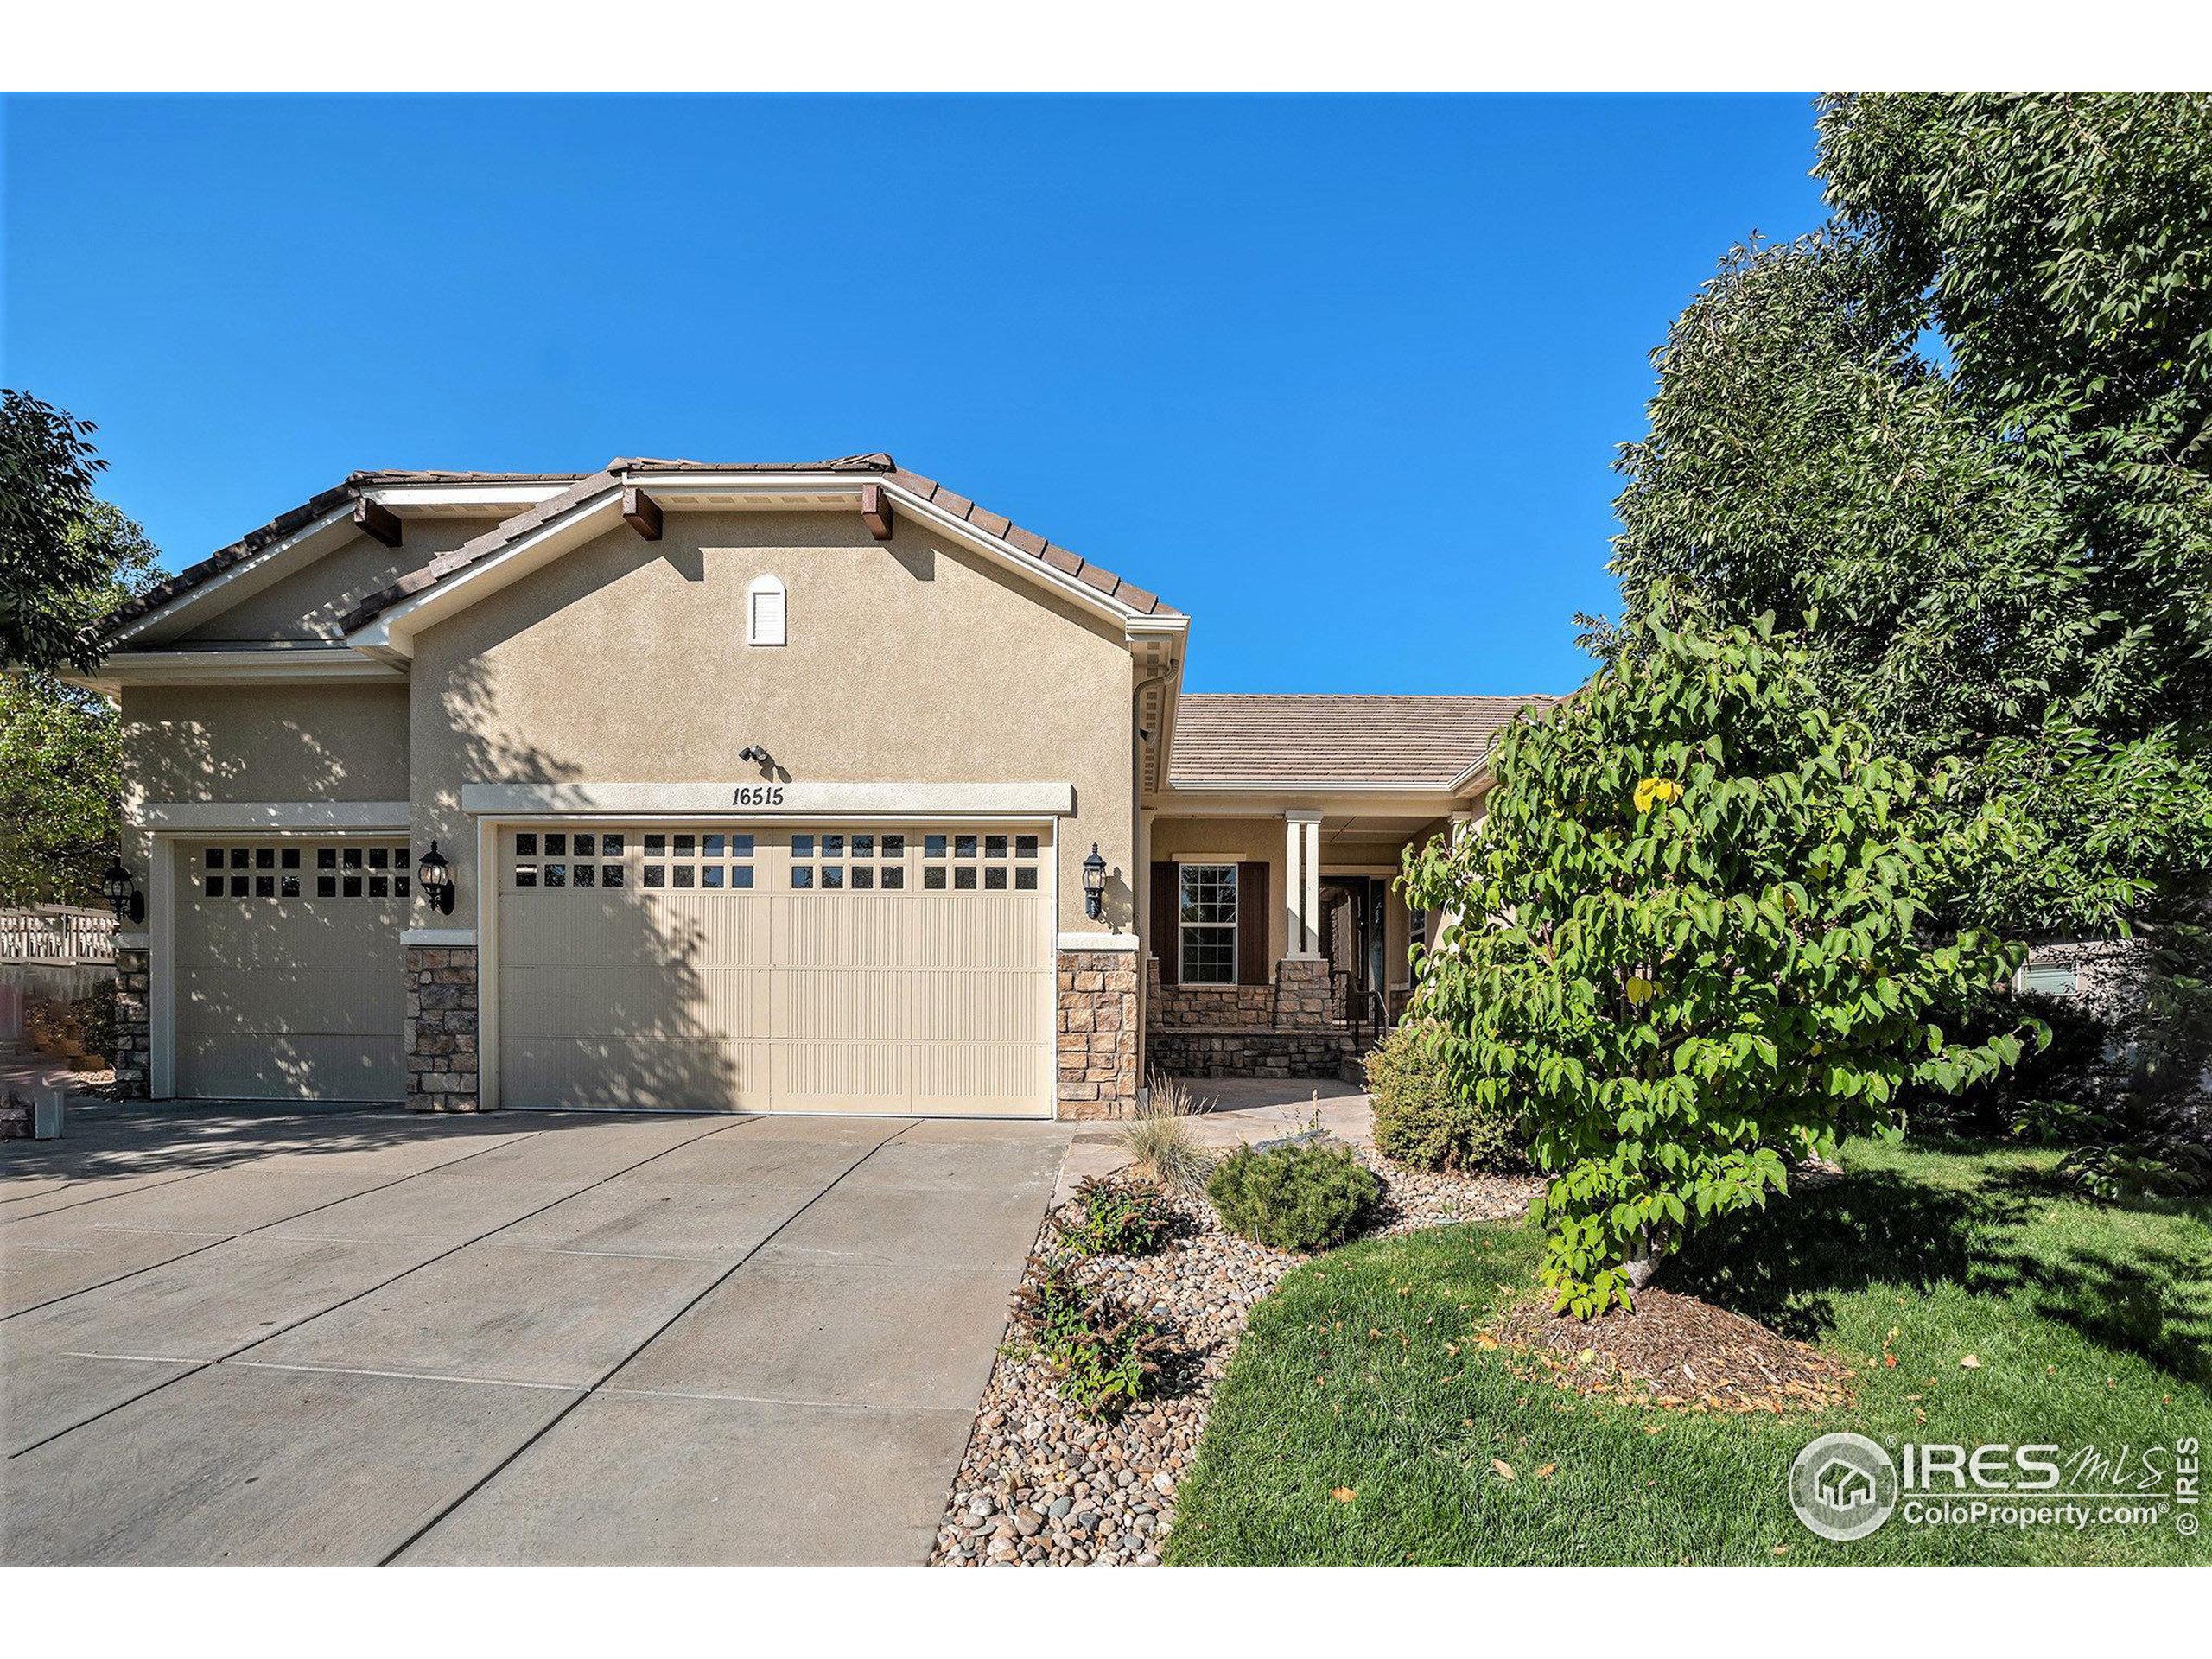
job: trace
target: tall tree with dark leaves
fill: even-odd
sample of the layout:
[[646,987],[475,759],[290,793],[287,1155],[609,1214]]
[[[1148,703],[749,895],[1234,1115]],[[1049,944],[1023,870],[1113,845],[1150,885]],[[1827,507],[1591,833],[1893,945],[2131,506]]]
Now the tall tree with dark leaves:
[[118,712],[104,696],[57,679],[52,671],[98,665],[102,631],[118,605],[157,576],[156,553],[139,526],[93,493],[93,480],[105,465],[91,446],[93,427],[24,392],[0,391],[0,905],[99,902],[99,875],[116,844],[120,769]]
[[1884,747],[1918,765],[1961,762],[1968,798],[2002,802],[2018,830],[2013,857],[1961,874],[1949,903],[1964,919],[2035,937],[2142,932],[2158,952],[2152,1037],[2170,1049],[2169,1075],[2194,1077],[2208,1033],[2207,869],[2212,869],[2212,97],[2163,95],[1833,94],[1819,105],[1820,165],[1834,219],[1813,237],[1736,248],[1669,333],[1646,438],[1624,448],[1615,565],[1633,616],[1657,583],[1687,583],[1726,619],[1805,618],[1804,640],[1827,696],[1866,721]]

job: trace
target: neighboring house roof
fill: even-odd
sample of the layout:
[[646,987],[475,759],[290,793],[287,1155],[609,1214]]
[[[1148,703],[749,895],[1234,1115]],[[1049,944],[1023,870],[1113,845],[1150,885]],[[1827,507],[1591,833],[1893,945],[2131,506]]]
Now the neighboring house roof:
[[1448,791],[1483,759],[1495,736],[1522,709],[1548,708],[1559,700],[1549,696],[1281,695],[1185,693],[1179,700],[1170,785],[1375,785]]
[[557,474],[385,469],[354,472],[338,485],[322,492],[134,598],[114,613],[108,626],[111,633],[150,612],[161,608],[321,517],[378,487],[399,484],[474,483],[563,483],[580,476],[573,473]]

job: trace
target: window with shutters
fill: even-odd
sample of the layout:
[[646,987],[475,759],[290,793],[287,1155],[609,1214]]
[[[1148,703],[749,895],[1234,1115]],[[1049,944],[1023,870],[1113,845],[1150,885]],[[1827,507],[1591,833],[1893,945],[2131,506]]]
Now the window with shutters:
[[748,591],[748,645],[758,646],[781,646],[787,643],[787,600],[784,583],[773,575],[763,575],[753,580]]
[[1185,984],[1234,984],[1236,980],[1237,937],[1237,867],[1234,864],[1185,864],[1178,866],[1179,896],[1179,979]]

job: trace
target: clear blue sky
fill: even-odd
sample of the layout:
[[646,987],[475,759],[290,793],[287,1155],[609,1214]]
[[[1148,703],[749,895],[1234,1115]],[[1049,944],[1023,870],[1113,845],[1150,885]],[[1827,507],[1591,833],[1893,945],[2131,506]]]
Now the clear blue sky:
[[174,565],[190,562],[359,467],[585,469],[619,454],[787,461],[877,448],[1145,585],[1193,615],[1192,690],[1560,691],[1583,676],[1569,616],[1618,603],[1605,569],[1615,446],[1641,431],[1651,346],[1733,238],[1797,234],[1820,220],[1808,97],[1382,99],[11,99],[5,106],[5,281],[0,376],[99,423],[110,497],[146,526]]

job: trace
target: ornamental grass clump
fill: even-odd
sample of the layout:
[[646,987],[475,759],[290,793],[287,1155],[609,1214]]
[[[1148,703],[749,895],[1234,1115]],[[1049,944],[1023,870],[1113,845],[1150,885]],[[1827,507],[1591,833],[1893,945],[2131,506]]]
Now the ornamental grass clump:
[[1382,1183],[1346,1147],[1309,1142],[1258,1150],[1241,1147],[1217,1165],[1206,1188],[1225,1228],[1272,1249],[1311,1255],[1345,1241],[1362,1227],[1381,1198]]
[[1181,1081],[1154,1075],[1137,1116],[1122,1127],[1116,1138],[1137,1170],[1169,1191],[1188,1194],[1202,1192],[1214,1163],[1200,1145],[1187,1120],[1205,1109]]
[[1502,734],[1482,832],[1408,855],[1409,900],[1459,917],[1419,958],[1414,1017],[1432,1021],[1455,1090],[1484,1109],[1525,1114],[1548,1186],[1539,1208],[1548,1230],[1541,1276],[1560,1311],[1587,1318],[1630,1300],[1669,1253],[1705,1222],[1784,1193],[1793,1164],[1831,1154],[1845,1134],[1901,1130],[1909,1093],[1953,1094],[2017,1061],[2038,1020],[1975,1040],[1963,1035],[2025,954],[1983,931],[1937,928],[1931,902],[1964,872],[2005,855],[2009,829],[1995,810],[1961,811],[1948,768],[1924,774],[1876,750],[1865,728],[1821,704],[1800,645],[1771,626],[1719,627],[1691,601],[1662,588],[1616,638],[1613,659],[1580,691],[1538,721],[1517,722]]

